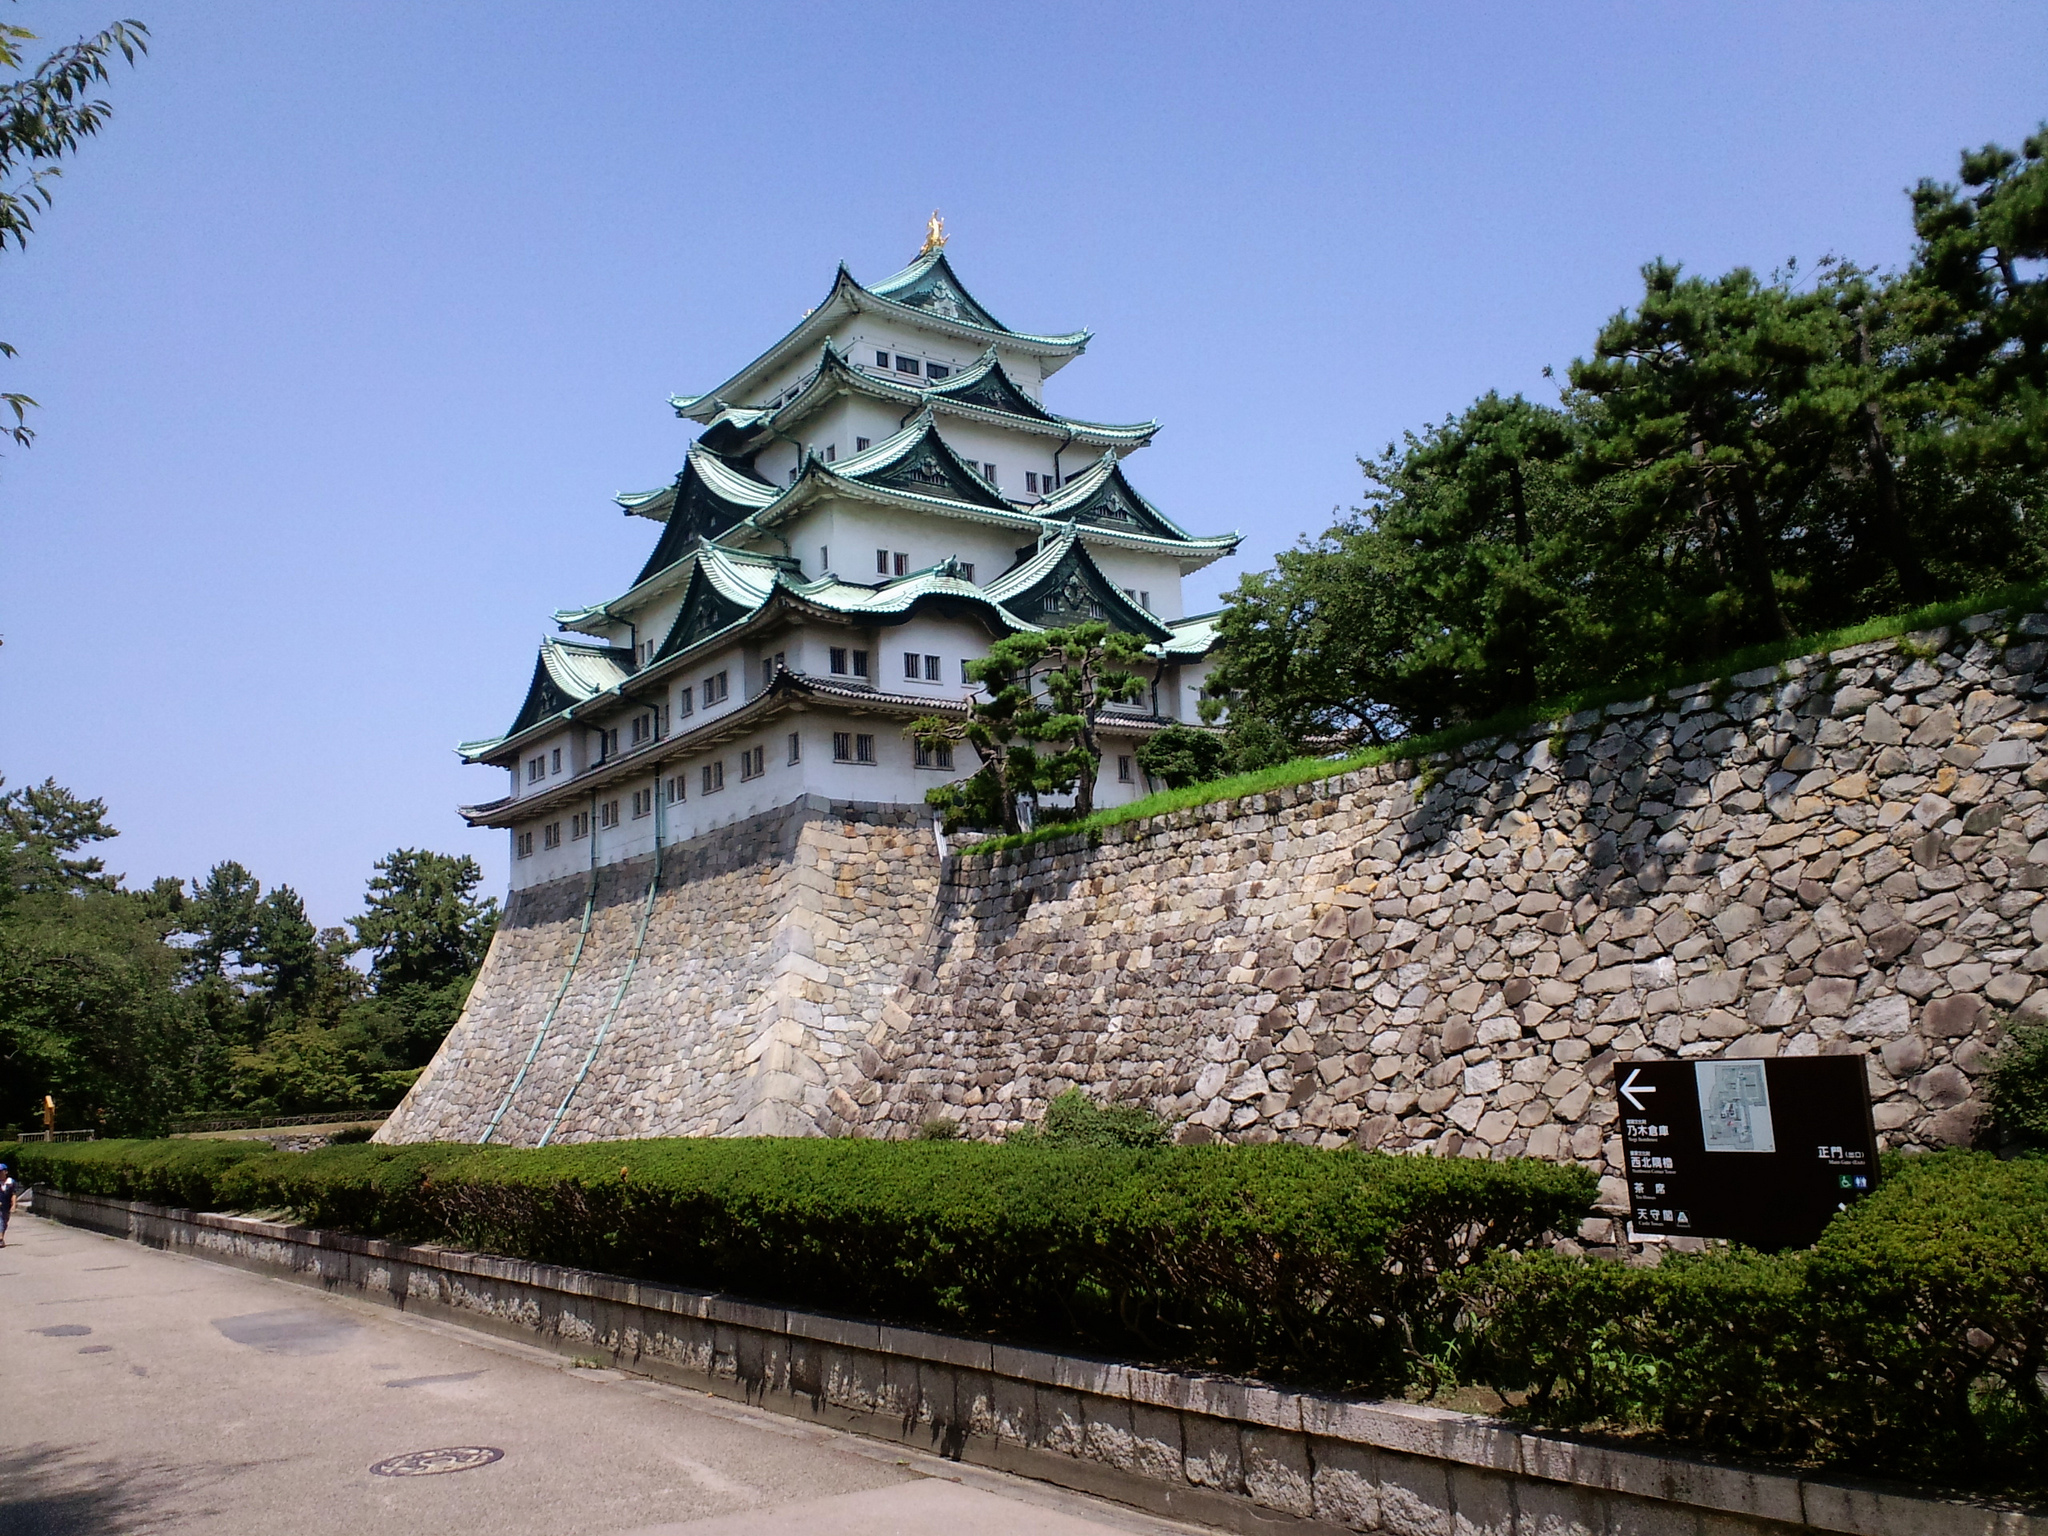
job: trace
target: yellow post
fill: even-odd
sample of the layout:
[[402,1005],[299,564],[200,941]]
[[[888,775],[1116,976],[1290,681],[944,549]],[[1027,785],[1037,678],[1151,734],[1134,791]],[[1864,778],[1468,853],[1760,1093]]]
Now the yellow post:
[[43,1105],[43,1122],[46,1133],[54,1133],[56,1117],[56,1108],[53,1096],[46,1094]]

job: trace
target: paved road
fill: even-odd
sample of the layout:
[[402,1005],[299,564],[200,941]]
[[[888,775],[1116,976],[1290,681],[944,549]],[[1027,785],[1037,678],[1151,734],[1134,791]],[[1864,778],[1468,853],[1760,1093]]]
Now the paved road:
[[[578,1369],[541,1350],[22,1215],[0,1251],[0,1536],[114,1536],[156,1531],[225,1536],[521,1536],[541,1532],[697,1536],[1095,1536],[1191,1531],[1103,1502],[947,1462],[607,1370]],[[408,1453],[454,1447],[494,1447],[503,1456],[478,1466],[425,1475],[375,1476],[371,1466]]]

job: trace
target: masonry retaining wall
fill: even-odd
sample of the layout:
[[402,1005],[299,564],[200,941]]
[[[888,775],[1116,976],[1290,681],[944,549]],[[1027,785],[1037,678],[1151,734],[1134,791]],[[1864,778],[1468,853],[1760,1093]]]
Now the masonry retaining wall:
[[1726,1466],[1524,1432],[1497,1421],[1407,1403],[1358,1401],[1068,1356],[770,1306],[569,1268],[400,1244],[243,1218],[36,1190],[36,1215],[514,1337],[747,1402],[1236,1531],[1381,1532],[1410,1536],[1766,1536],[1819,1531],[1854,1536],[2048,1536],[2048,1517],[1927,1499],[1845,1482]]

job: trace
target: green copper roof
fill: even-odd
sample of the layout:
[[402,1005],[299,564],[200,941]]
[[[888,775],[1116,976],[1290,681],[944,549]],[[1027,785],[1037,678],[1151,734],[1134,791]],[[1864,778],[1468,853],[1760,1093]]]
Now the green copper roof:
[[987,584],[988,596],[1039,627],[1059,627],[1098,619],[1157,643],[1168,641],[1173,633],[1163,622],[1136,603],[1101,571],[1074,528],[1049,534],[1038,552]]
[[708,422],[734,402],[744,403],[765,377],[774,375],[843,326],[847,318],[860,313],[876,313],[914,327],[986,345],[993,344],[1037,356],[1054,367],[1082,351],[1091,334],[1083,330],[1054,336],[1014,331],[995,323],[984,308],[967,293],[941,252],[933,252],[887,280],[891,294],[861,286],[841,263],[827,298],[773,346],[718,387],[699,395],[671,397],[677,411],[690,419]]
[[1139,534],[1161,539],[1236,547],[1237,534],[1197,539],[1178,526],[1132,487],[1115,454],[1107,451],[1091,467],[1069,478],[1055,493],[1036,506],[1037,515],[1052,521],[1074,521],[1113,531]]
[[1202,659],[1213,651],[1220,640],[1220,622],[1223,613],[1221,609],[1168,622],[1172,637],[1159,649],[1166,658],[1182,662]]
[[[818,367],[802,382],[795,396],[773,410],[725,407],[709,418],[700,441],[723,453],[738,455],[758,449],[773,432],[792,433],[802,421],[843,393],[857,393],[895,405],[937,410],[1031,434],[1099,447],[1133,448],[1147,444],[1160,428],[1157,421],[1112,425],[1066,417],[1047,410],[1014,382],[993,346],[975,363],[937,384],[910,384],[877,374],[852,363],[829,336],[823,343]],[[688,418],[690,401],[669,402]]]
[[631,655],[623,650],[548,637],[542,640],[527,695],[511,727],[502,736],[463,744],[457,750],[471,759],[580,703],[612,689],[632,675]]

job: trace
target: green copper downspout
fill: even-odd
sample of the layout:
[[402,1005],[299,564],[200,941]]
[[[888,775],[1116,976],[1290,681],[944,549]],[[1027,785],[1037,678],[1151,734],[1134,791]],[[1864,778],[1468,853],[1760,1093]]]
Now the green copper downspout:
[[591,928],[599,870],[597,853],[596,790],[594,786],[591,792],[588,835],[590,840],[590,878],[579,932],[563,979],[537,1031],[534,1041],[499,1106],[488,1123],[478,1145],[488,1145],[500,1122],[513,1102],[537,1056],[573,980]]
[[632,952],[607,1014],[562,1102],[536,1146],[545,1147],[559,1127],[575,1096],[585,1081],[620,1010],[641,958],[658,890],[662,867],[664,809],[660,769],[658,764],[653,791],[655,798],[655,840],[653,868]]

